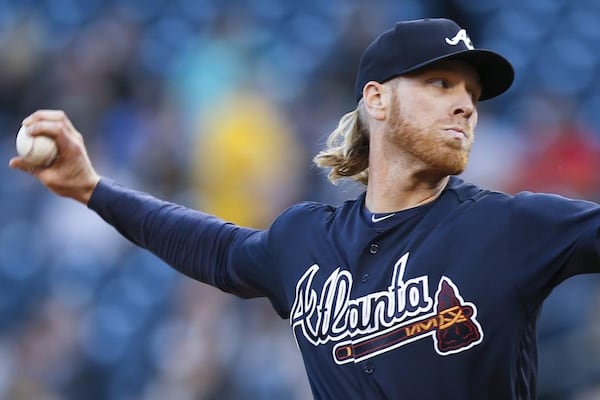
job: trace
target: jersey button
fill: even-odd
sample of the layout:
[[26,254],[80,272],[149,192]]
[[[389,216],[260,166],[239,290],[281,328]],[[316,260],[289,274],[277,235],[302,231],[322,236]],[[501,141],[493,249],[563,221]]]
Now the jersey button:
[[363,366],[363,368],[365,373],[368,374],[372,374],[374,371],[374,365],[370,363],[368,363]]
[[369,250],[371,254],[376,254],[378,252],[379,248],[379,244],[375,243],[373,243],[372,245],[371,243]]
[[364,283],[366,283],[369,279],[369,275],[368,273],[364,273],[361,278],[361,282]]

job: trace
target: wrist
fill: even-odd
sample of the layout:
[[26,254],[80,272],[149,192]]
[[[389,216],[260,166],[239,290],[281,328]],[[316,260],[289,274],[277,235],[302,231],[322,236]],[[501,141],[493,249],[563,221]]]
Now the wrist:
[[94,174],[89,181],[89,184],[83,185],[81,194],[74,199],[82,203],[87,206],[88,205],[93,193],[97,186],[101,178],[98,174]]

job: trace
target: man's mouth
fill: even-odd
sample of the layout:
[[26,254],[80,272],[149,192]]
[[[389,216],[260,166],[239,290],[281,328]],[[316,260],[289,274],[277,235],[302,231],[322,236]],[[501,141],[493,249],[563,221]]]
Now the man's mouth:
[[454,137],[462,139],[467,139],[468,137],[463,128],[459,127],[449,127],[451,128],[446,128],[445,131],[450,134]]

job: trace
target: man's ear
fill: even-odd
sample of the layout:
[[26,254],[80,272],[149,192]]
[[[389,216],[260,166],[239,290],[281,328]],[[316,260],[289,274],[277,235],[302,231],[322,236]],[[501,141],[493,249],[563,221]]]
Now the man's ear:
[[388,94],[386,92],[387,88],[382,84],[374,81],[370,81],[363,87],[363,101],[365,109],[370,116],[371,117],[376,120],[384,120],[386,116],[387,108],[386,106]]

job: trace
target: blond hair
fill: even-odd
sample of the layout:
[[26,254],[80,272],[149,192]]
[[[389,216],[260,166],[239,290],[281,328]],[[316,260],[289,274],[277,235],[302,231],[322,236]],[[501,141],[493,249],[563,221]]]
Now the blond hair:
[[369,134],[363,102],[361,99],[356,109],[344,115],[340,120],[337,127],[329,136],[326,143],[326,148],[318,153],[312,160],[319,168],[331,168],[328,177],[331,182],[335,184],[341,179],[348,178],[367,185],[368,179]]

